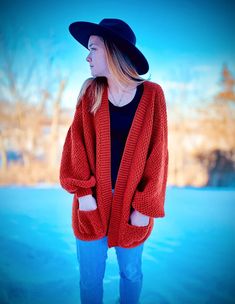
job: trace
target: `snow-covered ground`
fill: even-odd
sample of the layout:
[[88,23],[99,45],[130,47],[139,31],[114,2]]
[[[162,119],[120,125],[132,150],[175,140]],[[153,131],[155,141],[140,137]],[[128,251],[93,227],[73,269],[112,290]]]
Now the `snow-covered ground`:
[[[145,243],[143,257],[143,265],[144,281],[140,304],[211,304],[235,303],[235,219],[235,189],[206,188],[202,189],[168,187],[165,205],[166,217],[159,219],[155,219],[155,225],[151,236]],[[71,226],[71,214],[72,196],[58,187],[49,188],[45,187],[37,188],[5,187],[0,189],[0,303],[23,304],[45,304],[49,303],[74,304],[79,303],[79,272],[76,257],[76,245]],[[114,247],[108,250],[108,257],[104,283],[104,303],[115,303],[118,297],[118,267]]]

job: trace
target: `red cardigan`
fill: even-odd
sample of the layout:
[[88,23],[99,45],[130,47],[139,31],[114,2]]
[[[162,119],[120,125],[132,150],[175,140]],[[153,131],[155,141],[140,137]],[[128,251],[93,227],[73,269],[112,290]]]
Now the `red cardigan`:
[[[101,104],[95,116],[88,111],[90,102],[87,92],[76,109],[73,121],[68,131],[63,148],[60,170],[60,181],[63,188],[73,194],[72,219],[72,226],[75,236],[83,240],[95,240],[107,236],[109,247],[119,246],[127,248],[135,247],[145,241],[149,236],[153,228],[154,218],[165,217],[164,206],[168,168],[168,136],[166,104],[163,91],[160,85],[149,81],[144,81],[144,91],[135,114],[125,145],[116,181],[114,195],[112,195],[111,172],[111,151],[109,105],[107,87],[104,91]],[[129,223],[131,207],[150,217],[149,226],[134,226]],[[91,193],[96,199],[98,209],[91,211],[80,211],[78,198]]]

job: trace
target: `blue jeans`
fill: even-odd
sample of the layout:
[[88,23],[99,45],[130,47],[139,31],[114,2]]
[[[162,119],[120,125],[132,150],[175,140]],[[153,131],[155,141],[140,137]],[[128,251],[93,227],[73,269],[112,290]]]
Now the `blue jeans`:
[[[80,296],[82,304],[101,304],[103,300],[103,280],[105,272],[106,263],[108,246],[107,243],[107,235],[104,238],[93,241],[84,241],[76,238],[77,251],[77,255],[80,271]],[[142,261],[142,255],[144,243],[142,244],[133,248],[124,248],[116,246],[115,249],[119,266],[120,280],[119,286],[120,294],[120,304],[138,304],[142,287],[143,276],[141,267]]]

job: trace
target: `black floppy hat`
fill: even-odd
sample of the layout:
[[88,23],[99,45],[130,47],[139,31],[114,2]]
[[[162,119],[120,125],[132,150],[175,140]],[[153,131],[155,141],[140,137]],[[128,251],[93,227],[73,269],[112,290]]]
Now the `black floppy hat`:
[[126,54],[132,63],[136,68],[137,72],[141,75],[147,73],[149,69],[149,65],[147,60],[145,57],[135,45],[136,43],[136,37],[134,33],[128,24],[123,21],[119,19],[104,19],[98,24],[89,22],[79,21],[73,23],[69,25],[69,30],[72,36],[81,44],[88,49],[88,45],[89,37],[93,35],[101,36],[116,43],[117,47]]

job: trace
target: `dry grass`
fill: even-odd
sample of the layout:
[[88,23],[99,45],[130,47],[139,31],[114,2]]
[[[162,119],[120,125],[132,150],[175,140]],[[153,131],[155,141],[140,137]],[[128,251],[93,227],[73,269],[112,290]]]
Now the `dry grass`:
[[21,164],[17,163],[11,163],[8,167],[6,171],[0,170],[0,185],[7,185],[11,184],[22,185],[35,185],[39,183],[59,184],[59,166],[55,168],[51,168],[48,164],[41,162],[35,162],[29,166],[25,166]]

